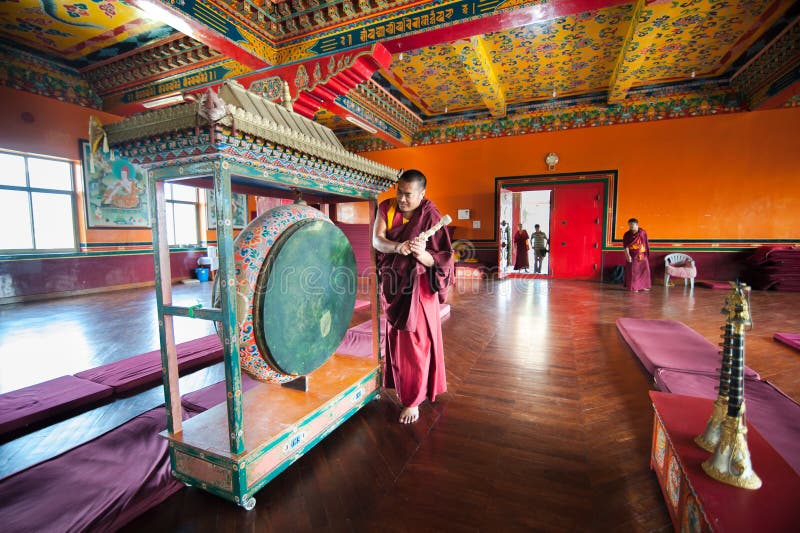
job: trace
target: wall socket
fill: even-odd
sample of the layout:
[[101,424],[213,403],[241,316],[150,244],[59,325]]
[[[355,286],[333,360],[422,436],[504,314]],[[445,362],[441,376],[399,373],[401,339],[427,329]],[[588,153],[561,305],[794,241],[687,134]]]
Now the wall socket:
[[472,224],[473,229],[478,229],[481,227],[481,223],[480,220],[474,220]]

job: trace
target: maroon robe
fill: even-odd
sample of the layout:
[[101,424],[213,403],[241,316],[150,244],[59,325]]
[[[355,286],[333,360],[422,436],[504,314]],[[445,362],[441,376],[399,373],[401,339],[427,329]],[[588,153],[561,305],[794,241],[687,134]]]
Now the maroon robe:
[[529,262],[528,253],[529,247],[528,245],[529,235],[525,229],[516,232],[514,236],[514,242],[516,251],[516,255],[514,263],[514,269],[516,270],[529,269]]
[[[404,407],[417,406],[427,398],[434,402],[436,395],[446,392],[446,380],[439,305],[446,297],[446,293],[453,280],[453,251],[448,233],[443,227],[427,240],[426,250],[434,257],[434,266],[427,268],[410,255],[376,253],[376,257],[381,288],[382,305],[387,317],[387,330],[384,345],[386,365],[384,371],[384,387],[395,388]],[[442,217],[432,202],[425,198],[406,223],[398,209],[389,228],[387,218],[390,207],[395,200],[391,199],[380,203],[379,214],[387,223],[387,239],[398,242],[410,241],[437,223]]]
[[637,232],[629,230],[623,235],[623,246],[627,248],[632,260],[629,264],[626,259],[624,275],[623,286],[629,290],[634,291],[642,290],[651,288],[651,280],[649,262],[650,249],[647,234],[644,229],[639,228]]

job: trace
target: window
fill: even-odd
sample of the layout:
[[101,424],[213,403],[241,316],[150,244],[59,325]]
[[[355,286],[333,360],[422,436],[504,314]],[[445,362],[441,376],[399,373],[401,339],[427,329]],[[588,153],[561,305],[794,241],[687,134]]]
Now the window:
[[75,214],[75,204],[73,184],[73,166],[70,161],[30,156],[0,151],[0,227],[4,228],[0,234],[0,250],[7,252],[18,252],[48,250],[72,250],[76,249]]
[[198,188],[166,183],[165,188],[168,241],[169,245],[197,245],[199,240],[198,221]]

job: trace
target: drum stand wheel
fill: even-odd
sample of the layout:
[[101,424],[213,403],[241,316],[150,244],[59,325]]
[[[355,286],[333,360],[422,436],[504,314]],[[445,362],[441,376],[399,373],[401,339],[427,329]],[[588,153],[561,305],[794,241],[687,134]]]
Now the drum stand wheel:
[[256,504],[256,500],[255,498],[251,496],[251,497],[245,500],[240,504],[246,511],[250,511],[253,510]]

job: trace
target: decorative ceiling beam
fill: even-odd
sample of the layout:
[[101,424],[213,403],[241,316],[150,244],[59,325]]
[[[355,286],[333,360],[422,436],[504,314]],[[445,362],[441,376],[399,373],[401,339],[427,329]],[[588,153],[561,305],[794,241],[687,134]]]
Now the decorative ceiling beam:
[[635,71],[643,65],[647,55],[641,51],[643,43],[639,40],[635,40],[641,12],[645,4],[645,0],[637,0],[630,19],[627,35],[620,49],[618,57],[609,82],[608,97],[608,103],[618,103],[624,100],[635,79]]
[[491,59],[485,48],[483,36],[474,36],[467,40],[456,41],[452,45],[462,62],[465,70],[469,76],[476,90],[493,117],[502,119],[506,114],[506,102],[502,87],[492,67]]
[[144,12],[151,18],[164,23],[252,69],[260,69],[275,63],[275,50],[268,34],[247,23],[228,10],[226,4],[220,5],[210,0],[128,0],[136,7]]
[[107,111],[125,115],[143,111],[142,102],[183,93],[191,94],[214,87],[229,79],[235,79],[243,86],[273,100],[281,98],[283,94],[283,80],[288,83],[295,110],[310,119],[327,102],[347,93],[368,80],[377,69],[388,68],[392,59],[388,51],[379,43],[370,47],[341,53],[300,63],[253,72],[243,65],[231,59],[223,59],[209,62],[197,67],[184,68],[165,78],[145,80],[128,84],[123,91],[105,95],[104,107]]
[[374,72],[380,69],[388,69],[392,59],[385,47],[378,43],[360,50],[345,52],[300,63],[272,69],[246,75],[237,80],[245,87],[270,99],[278,98],[284,80],[288,83],[294,110],[307,118],[313,118],[319,109],[324,109],[396,146],[409,146],[414,134],[423,121],[371,79]]
[[440,2],[417,2],[385,10],[370,16],[357,24],[343,25],[333,30],[323,29],[315,33],[306,33],[301,37],[278,42],[279,62],[284,63],[303,60],[317,56],[365,46],[379,41],[393,54],[484,34],[552,20],[558,18],[629,3],[631,0],[565,0],[508,2],[503,0],[445,0]]
[[414,135],[422,124],[422,119],[415,114],[374,81],[369,80],[344,94],[322,103],[322,107],[380,139],[396,147],[406,147],[411,145]]
[[800,93],[800,17],[790,24],[769,44],[732,76],[731,83],[744,97],[750,110],[780,108],[790,99]]

